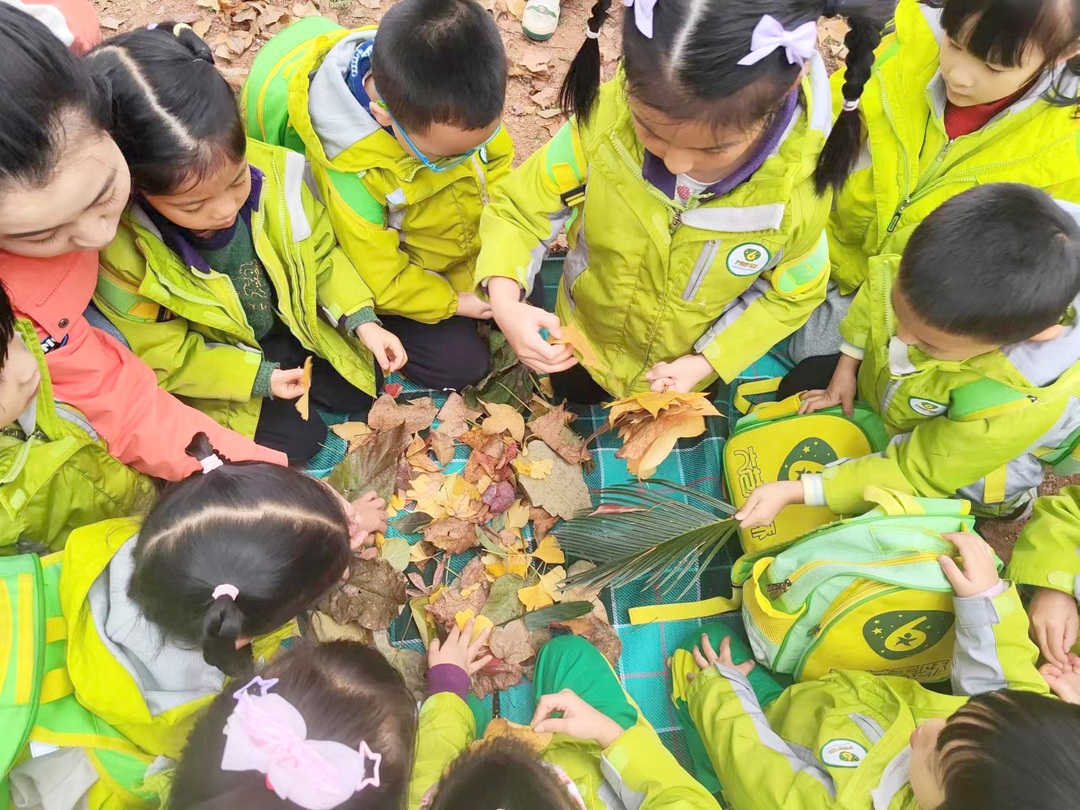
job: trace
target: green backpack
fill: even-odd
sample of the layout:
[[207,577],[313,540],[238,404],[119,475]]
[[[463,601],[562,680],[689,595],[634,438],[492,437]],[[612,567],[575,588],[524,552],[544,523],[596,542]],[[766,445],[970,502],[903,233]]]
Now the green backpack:
[[817,679],[834,670],[844,669],[910,677],[921,682],[943,682],[950,674],[954,632],[953,591],[937,560],[943,554],[956,555],[956,548],[940,534],[974,529],[966,501],[918,498],[889,490],[867,487],[866,498],[879,505],[866,514],[818,528],[777,551],[741,557],[732,570],[733,585],[742,588],[742,613],[750,644],[759,663],[772,671],[789,674],[797,680]]

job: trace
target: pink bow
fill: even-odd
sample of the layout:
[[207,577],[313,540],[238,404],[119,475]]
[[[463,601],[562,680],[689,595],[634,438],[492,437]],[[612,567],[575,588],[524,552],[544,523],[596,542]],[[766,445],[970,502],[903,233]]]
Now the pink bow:
[[[255,771],[266,775],[266,785],[280,797],[308,810],[331,810],[367,787],[380,787],[379,772],[382,756],[371,751],[366,742],[361,742],[358,751],[336,741],[307,740],[306,722],[297,709],[281,696],[266,693],[272,684],[257,678],[236,694],[237,705],[227,721],[224,731],[227,738],[220,768],[226,771]],[[261,694],[253,696],[247,692],[252,685],[259,685]]]
[[778,20],[766,13],[753,30],[750,53],[738,61],[739,65],[751,65],[757,63],[780,47],[784,48],[789,63],[801,66],[811,59],[816,51],[817,39],[817,21],[809,21],[796,27],[793,31],[786,30]]
[[654,9],[658,0],[624,0],[624,6],[628,8],[633,6],[634,12],[635,25],[643,36],[651,39],[653,36],[653,23]]

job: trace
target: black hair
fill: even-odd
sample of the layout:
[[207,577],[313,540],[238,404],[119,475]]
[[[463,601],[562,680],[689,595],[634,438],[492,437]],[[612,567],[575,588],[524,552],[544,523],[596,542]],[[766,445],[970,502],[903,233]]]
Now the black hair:
[[[170,637],[201,649],[206,662],[233,676],[247,674],[253,665],[250,645],[235,647],[238,639],[255,637],[276,630],[321,599],[347,572],[351,553],[348,519],[340,499],[324,484],[293,469],[263,462],[226,463],[208,473],[198,472],[165,491],[141,526],[134,554],[135,566],[128,593],[141,611]],[[205,434],[199,433],[187,451],[202,462],[217,457]],[[219,585],[232,585],[239,594],[212,596]]]
[[[1053,69],[1064,55],[1080,41],[1080,1],[1072,0],[923,0],[927,6],[941,9],[941,24],[947,35],[980,60],[1007,67],[1017,66],[1033,46],[1039,48],[1044,55],[1043,72]],[[1062,92],[1062,83],[1070,77],[1080,76],[1080,57],[1074,56],[1067,61],[1058,81],[1043,94],[1046,101],[1057,106],[1070,106],[1080,104],[1080,97]]]
[[15,182],[36,187],[44,186],[52,177],[66,144],[95,131],[107,136],[111,120],[111,107],[106,85],[94,79],[84,66],[44,24],[15,7],[0,2],[0,74],[4,77],[0,85],[0,183]]
[[946,201],[926,217],[913,232],[902,255],[897,282],[901,295],[918,317],[940,330],[1001,345],[1025,340],[1058,323],[1080,291],[1080,229],[1073,218],[1040,189],[1013,183],[995,183],[972,188]]
[[[416,703],[400,675],[378,651],[354,642],[341,641],[322,645],[305,644],[277,655],[260,673],[260,677],[279,680],[268,692],[283,697],[299,711],[306,723],[308,740],[335,741],[357,749],[362,741],[382,757],[379,768],[380,787],[367,787],[336,807],[340,810],[397,810],[405,806],[417,729]],[[246,684],[242,679],[231,683],[213,702],[194,727],[178,765],[170,792],[170,805],[183,810],[298,810],[298,804],[280,799],[267,785],[265,775],[254,771],[225,771],[220,768],[226,739],[223,730],[236,705],[234,694]]]
[[15,334],[16,322],[17,318],[13,309],[6,287],[0,281],[0,343],[0,375],[2,373],[7,361],[10,344]]
[[479,744],[461,754],[440,781],[428,810],[577,810],[577,806],[556,774],[524,743],[509,737],[498,737]]
[[189,26],[165,21],[154,28],[143,28],[113,37],[92,50],[85,58],[91,70],[110,84],[114,105],[113,135],[130,167],[134,187],[148,194],[165,195],[176,193],[192,182],[209,177],[225,165],[243,162],[246,152],[246,135],[235,96],[226,79],[215,69],[213,53]]
[[501,117],[505,100],[508,65],[502,39],[492,16],[473,0],[402,0],[393,5],[380,20],[372,56],[372,78],[379,94],[401,126],[408,132],[426,133],[433,124],[444,124],[467,130],[484,129]]
[[[843,97],[846,101],[857,102],[869,75],[883,27],[892,15],[894,3],[887,0],[777,0],[764,7],[754,0],[664,0],[654,8],[653,37],[645,37],[636,26],[632,9],[624,15],[622,42],[624,65],[629,93],[642,103],[675,120],[703,122],[718,127],[746,128],[772,117],[780,109],[801,71],[801,66],[789,62],[783,47],[751,66],[737,63],[750,52],[751,37],[765,10],[790,30],[823,16],[846,15],[851,29],[844,40],[848,51]],[[820,156],[814,177],[818,193],[842,186],[857,157],[862,130],[858,111],[853,109],[840,114]],[[587,38],[573,61],[563,83],[560,97],[563,110],[585,122],[593,109],[600,85],[599,41]],[[606,18],[611,0],[596,0],[587,24],[590,32],[598,33]]]
[[950,717],[938,738],[937,746],[941,754],[945,800],[936,810],[1064,810],[1075,806],[1080,787],[1080,771],[1076,766],[1077,752],[1080,748],[1080,707],[1046,696],[1012,689],[975,696]]

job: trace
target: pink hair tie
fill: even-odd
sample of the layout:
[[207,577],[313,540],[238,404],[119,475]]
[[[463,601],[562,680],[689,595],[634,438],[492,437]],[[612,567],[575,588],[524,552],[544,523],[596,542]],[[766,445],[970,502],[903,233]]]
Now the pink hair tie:
[[235,601],[239,594],[239,590],[236,586],[229,584],[220,584],[212,591],[212,598],[215,600],[222,596],[226,596],[232,600]]

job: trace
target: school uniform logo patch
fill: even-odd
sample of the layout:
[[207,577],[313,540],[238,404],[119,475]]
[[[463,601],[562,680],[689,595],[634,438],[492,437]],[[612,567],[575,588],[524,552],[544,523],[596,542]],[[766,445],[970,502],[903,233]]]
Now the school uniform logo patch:
[[826,766],[844,768],[857,768],[862,762],[868,753],[866,748],[861,744],[853,740],[847,739],[833,739],[822,746],[819,756],[820,761]]
[[738,245],[729,252],[727,259],[727,267],[731,273],[737,276],[745,276],[754,275],[762,271],[769,263],[771,255],[764,245],[750,242]]
[[909,405],[915,412],[925,416],[931,417],[944,414],[948,408],[947,404],[941,403],[924,398],[916,397],[909,397]]

